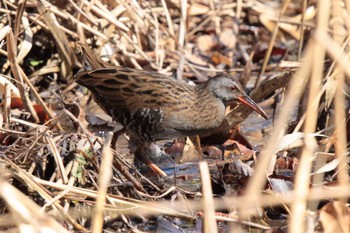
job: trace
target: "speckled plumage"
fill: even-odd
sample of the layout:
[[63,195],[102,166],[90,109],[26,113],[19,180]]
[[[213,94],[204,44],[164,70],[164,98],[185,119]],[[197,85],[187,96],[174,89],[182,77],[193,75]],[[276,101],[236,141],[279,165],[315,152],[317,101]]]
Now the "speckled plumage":
[[87,71],[78,72],[76,76],[76,82],[90,90],[95,101],[115,120],[122,124],[130,133],[143,141],[154,141],[207,133],[216,128],[222,123],[225,115],[225,108],[228,103],[237,100],[242,102],[242,98],[248,98],[248,105],[264,116],[264,112],[253,102],[247,97],[238,81],[230,75],[222,73],[210,78],[208,81],[194,87],[170,78],[162,74],[156,72],[139,70],[108,65],[95,56],[86,46],[82,45],[82,60]]

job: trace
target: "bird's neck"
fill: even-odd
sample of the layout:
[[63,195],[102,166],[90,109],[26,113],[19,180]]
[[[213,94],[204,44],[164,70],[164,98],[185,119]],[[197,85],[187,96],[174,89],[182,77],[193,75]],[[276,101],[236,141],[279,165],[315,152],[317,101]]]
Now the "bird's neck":
[[[224,119],[225,113],[225,106],[223,102],[218,98],[214,96],[211,92],[202,87],[198,87],[200,88],[196,88],[196,93],[197,97],[195,102],[193,106],[193,113],[199,113],[194,115],[193,121],[197,121],[196,125],[200,125],[200,127],[205,128],[215,129],[221,124]],[[199,121],[202,124],[198,124]]]

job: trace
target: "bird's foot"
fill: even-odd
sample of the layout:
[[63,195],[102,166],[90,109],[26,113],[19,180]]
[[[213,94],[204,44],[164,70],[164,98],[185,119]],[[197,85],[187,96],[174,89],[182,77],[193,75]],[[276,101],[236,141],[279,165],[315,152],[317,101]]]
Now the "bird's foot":
[[154,143],[143,143],[143,144],[139,146],[137,150],[135,152],[135,160],[136,166],[138,161],[140,161],[147,165],[152,171],[164,177],[168,175],[167,174],[157,166],[154,162],[158,163],[165,158],[169,156]]

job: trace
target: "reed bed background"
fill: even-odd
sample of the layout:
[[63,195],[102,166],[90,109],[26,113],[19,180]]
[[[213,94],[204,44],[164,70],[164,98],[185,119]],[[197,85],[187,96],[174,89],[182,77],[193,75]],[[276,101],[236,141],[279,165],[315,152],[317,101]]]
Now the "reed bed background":
[[[126,231],[139,232],[133,219],[148,220],[158,216],[192,222],[202,219],[203,227],[189,230],[208,232],[228,231],[233,232],[251,231],[256,232],[350,232],[350,215],[348,201],[350,195],[348,141],[348,111],[349,107],[348,86],[350,74],[349,55],[350,1],[254,1],[250,0],[224,1],[205,0],[120,1],[85,0],[75,1],[4,1],[0,2],[0,82],[2,98],[1,108],[0,193],[1,201],[0,230],[5,232],[79,232]],[[190,82],[204,81],[217,72],[227,72],[239,76],[243,84],[252,89],[251,95],[255,101],[264,101],[266,108],[271,104],[274,110],[271,116],[273,123],[260,140],[261,152],[253,160],[253,173],[240,195],[213,195],[208,164],[205,160],[199,163],[202,186],[198,192],[188,192],[174,185],[166,189],[160,188],[137,171],[117,152],[111,149],[111,133],[101,137],[91,132],[84,115],[98,110],[85,108],[87,96],[74,81],[74,75],[82,65],[75,55],[76,43],[83,41],[112,64],[157,71]],[[278,191],[272,187],[272,174],[276,174],[280,161],[293,161],[292,188]],[[274,226],[266,214],[266,208],[283,206],[287,219]],[[226,123],[216,134],[222,134],[242,122],[249,113],[243,111],[239,120],[233,111],[227,114]],[[228,226],[224,230],[218,227],[222,221]],[[281,179],[282,188],[287,179]],[[226,214],[219,215],[224,208]],[[326,202],[321,209],[320,202]]]

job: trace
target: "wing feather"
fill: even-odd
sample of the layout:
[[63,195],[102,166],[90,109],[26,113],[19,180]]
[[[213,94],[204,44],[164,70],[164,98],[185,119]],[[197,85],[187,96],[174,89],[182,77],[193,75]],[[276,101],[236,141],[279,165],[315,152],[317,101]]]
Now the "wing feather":
[[112,108],[123,110],[132,110],[140,108],[157,109],[170,107],[174,107],[180,103],[182,94],[190,95],[194,91],[193,87],[183,84],[164,75],[158,73],[119,67],[114,68],[105,68],[89,71],[79,72],[76,76],[77,83],[88,88],[92,93],[95,98],[99,99],[99,101],[103,100],[104,104]]

